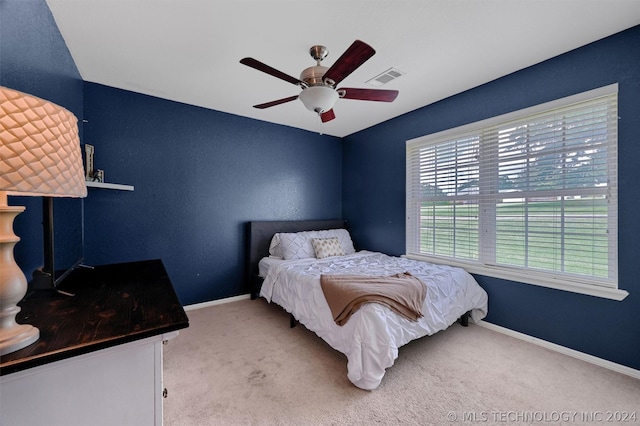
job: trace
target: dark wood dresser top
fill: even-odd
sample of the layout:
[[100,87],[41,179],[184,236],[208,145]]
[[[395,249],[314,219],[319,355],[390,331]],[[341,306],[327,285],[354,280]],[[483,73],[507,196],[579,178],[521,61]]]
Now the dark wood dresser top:
[[16,318],[17,322],[31,324],[40,330],[40,339],[30,346],[0,357],[0,376],[67,358],[181,329],[188,327],[188,318],[177,296],[161,260],[150,260],[98,266],[92,269],[81,267],[76,269],[65,278],[59,289],[73,295],[68,296],[52,290],[39,290],[28,295],[19,305],[21,309]]

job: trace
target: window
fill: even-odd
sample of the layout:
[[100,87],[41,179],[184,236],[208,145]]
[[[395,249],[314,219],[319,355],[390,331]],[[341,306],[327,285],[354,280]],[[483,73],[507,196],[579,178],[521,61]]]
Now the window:
[[612,85],[556,101],[431,135],[407,141],[407,199],[406,256],[462,266],[471,272],[622,300],[627,293],[617,288],[617,85]]

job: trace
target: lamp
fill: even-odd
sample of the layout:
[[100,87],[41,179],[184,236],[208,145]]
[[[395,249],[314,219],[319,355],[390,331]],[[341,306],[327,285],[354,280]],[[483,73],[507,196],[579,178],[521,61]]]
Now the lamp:
[[308,110],[315,112],[319,114],[326,112],[332,109],[339,97],[338,93],[332,87],[317,85],[319,86],[309,86],[300,93],[299,98]]
[[13,233],[13,220],[26,208],[19,206],[8,206],[7,195],[19,195],[68,197],[85,197],[87,193],[83,169],[76,117],[64,108],[33,96],[0,86],[0,356],[27,347],[39,339],[39,330],[31,325],[16,323],[15,318],[20,309],[17,305],[27,292],[27,282],[26,277],[15,261],[13,253],[14,246],[21,239]]

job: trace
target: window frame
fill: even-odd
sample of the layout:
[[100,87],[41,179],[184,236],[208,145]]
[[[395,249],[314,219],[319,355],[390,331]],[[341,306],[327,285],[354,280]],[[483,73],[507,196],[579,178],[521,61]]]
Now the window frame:
[[[419,237],[417,220],[420,220],[420,215],[416,210],[418,205],[412,192],[420,185],[413,182],[414,168],[417,164],[411,155],[412,149],[418,146],[435,145],[444,141],[480,135],[488,129],[494,129],[506,123],[524,119],[582,102],[601,97],[615,95],[617,102],[618,83],[498,116],[406,141],[406,257],[419,260],[462,267],[471,273],[584,294],[615,300],[622,300],[628,295],[627,291],[618,288],[617,268],[614,279],[601,280],[584,276],[578,276],[517,266],[500,266],[484,263],[479,260],[472,260],[421,253],[413,248],[419,246],[417,241]],[[613,194],[613,200],[617,204],[617,162],[612,171],[616,177],[609,185]],[[618,268],[617,231],[614,239],[616,246],[613,251],[615,257],[612,261]],[[491,226],[487,221],[487,216],[479,216],[479,230],[481,224]],[[482,250],[483,244],[478,236],[478,250]],[[489,215],[489,221],[496,225],[496,221]],[[488,244],[495,246],[495,237]],[[485,184],[480,176],[480,186]],[[617,217],[615,216],[616,225],[613,229],[617,230]],[[498,164],[497,158],[494,162],[496,168]],[[615,140],[617,150],[617,130]],[[617,205],[613,213],[617,215]]]

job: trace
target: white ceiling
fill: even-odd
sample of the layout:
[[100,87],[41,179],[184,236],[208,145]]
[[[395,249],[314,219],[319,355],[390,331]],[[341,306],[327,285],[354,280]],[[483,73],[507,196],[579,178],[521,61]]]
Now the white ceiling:
[[[636,25],[640,24],[640,0],[400,0],[378,1],[352,0],[46,0],[83,80],[234,114],[336,136],[342,137],[537,63]],[[299,87],[238,63],[242,57],[252,57],[296,78],[304,68],[315,65],[308,52],[312,44],[326,45],[330,53],[322,64],[329,67],[357,38],[371,45],[377,53],[342,82],[341,86],[371,88],[366,81],[392,67],[406,74],[380,88],[400,90],[398,98],[392,103],[339,99],[334,109],[337,119],[324,124],[298,100],[263,110],[254,109],[252,105],[297,95]]]

